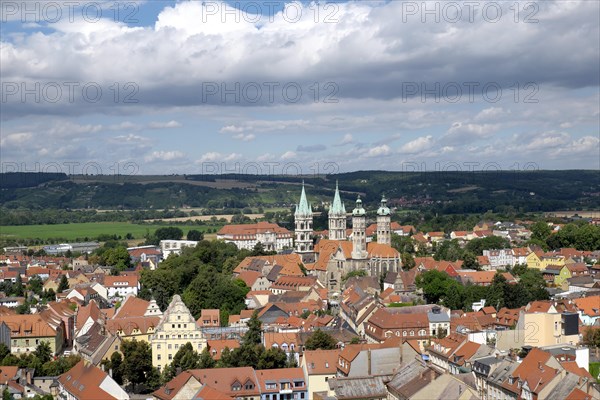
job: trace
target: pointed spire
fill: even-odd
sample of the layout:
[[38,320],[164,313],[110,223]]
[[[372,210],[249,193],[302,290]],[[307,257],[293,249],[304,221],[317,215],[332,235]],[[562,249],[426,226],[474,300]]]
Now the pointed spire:
[[304,179],[302,182],[302,189],[301,194],[300,201],[296,206],[295,216],[312,216],[312,209],[307,200],[306,193],[305,195]]
[[329,215],[346,215],[346,212],[345,207],[341,200],[341,198],[339,192],[338,182],[336,179],[336,187],[334,197],[334,199],[331,206],[329,210]]

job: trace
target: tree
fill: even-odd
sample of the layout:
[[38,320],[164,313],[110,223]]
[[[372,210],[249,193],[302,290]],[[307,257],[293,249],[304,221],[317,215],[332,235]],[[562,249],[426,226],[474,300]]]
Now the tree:
[[69,289],[69,285],[67,277],[64,273],[61,277],[61,279],[59,285],[57,289],[58,293],[61,293]]
[[102,254],[101,259],[102,264],[110,266],[114,266],[118,271],[122,271],[131,267],[131,258],[126,248],[122,246],[117,247],[108,249]]
[[2,400],[12,400],[14,399],[13,396],[9,393],[8,386],[3,390],[2,395]]
[[544,221],[538,221],[532,225],[530,229],[532,233],[531,238],[539,240],[544,241],[549,237],[551,233],[551,229],[548,224]]
[[403,252],[401,256],[402,264],[403,269],[408,270],[409,270],[415,267],[415,262],[414,258],[411,253],[405,252]]
[[324,350],[329,350],[337,348],[337,342],[332,336],[321,330],[317,329],[307,340],[304,347],[308,350],[315,350],[319,349]]
[[[10,352],[10,350],[4,343],[0,343],[0,361],[2,361]],[[2,365],[1,363],[0,365]]]
[[34,275],[29,279],[28,283],[29,289],[35,293],[37,295],[41,295],[43,290],[43,282],[39,275]]
[[497,236],[490,236],[483,238],[477,238],[469,241],[465,247],[465,250],[469,251],[476,255],[483,255],[483,250],[499,249],[510,248],[510,243],[507,239]]
[[183,371],[198,368],[200,356],[194,349],[191,343],[187,342],[185,345],[181,346],[173,358],[172,362],[166,366],[162,377],[163,383],[169,382],[170,380]]
[[44,341],[41,341],[36,348],[35,352],[34,350],[34,355],[43,363],[45,363],[51,360],[52,351],[48,342]]
[[109,367],[112,371],[112,377],[119,385],[123,385],[123,358],[120,352],[116,352],[111,355]]
[[124,358],[122,365],[124,381],[126,381],[133,386],[134,392],[138,384],[145,382],[152,372],[152,357],[150,345],[146,342],[133,340],[124,340],[122,343],[121,348]]
[[262,323],[258,318],[258,311],[254,311],[252,315],[247,324],[249,329],[245,334],[242,341],[242,345],[251,344],[256,345],[261,344],[262,340],[261,341]]
[[446,289],[450,283],[448,282],[454,281],[444,272],[436,270],[429,270],[431,271],[426,271],[416,277],[415,282],[418,288],[422,289],[425,298],[429,304],[435,304],[439,302],[440,298],[446,294]]
[[295,352],[292,350],[291,350],[288,355],[288,356],[285,368],[297,368],[298,366],[298,364],[295,356]]
[[199,241],[203,240],[204,236],[204,235],[201,231],[197,230],[189,230],[186,236],[187,240],[194,241]]
[[198,362],[198,368],[200,369],[204,369],[213,368],[216,366],[216,362],[212,357],[208,349],[208,347],[206,347],[200,354],[200,356]]
[[481,268],[476,257],[473,253],[469,251],[465,251],[462,256],[463,262],[463,269],[470,269],[481,270]]
[[258,369],[276,369],[285,368],[287,364],[288,358],[286,354],[283,350],[279,348],[272,347],[262,353],[257,365]]
[[162,240],[179,240],[183,237],[183,232],[180,228],[174,227],[164,227],[156,230],[154,234],[159,243]]
[[24,294],[24,290],[22,280],[20,274],[21,273],[17,273],[16,281],[13,287],[13,293],[15,296],[22,297]]

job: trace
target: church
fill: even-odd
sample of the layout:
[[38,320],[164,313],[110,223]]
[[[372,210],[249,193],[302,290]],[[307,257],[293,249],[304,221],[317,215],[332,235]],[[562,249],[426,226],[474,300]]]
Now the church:
[[305,188],[303,184],[299,202],[296,206],[295,215],[295,251],[301,258],[307,270],[318,277],[319,281],[324,284],[329,291],[336,292],[341,292],[342,278],[349,272],[357,270],[365,270],[371,276],[378,278],[388,272],[399,272],[401,268],[401,254],[391,246],[391,212],[387,204],[386,196],[382,197],[380,206],[377,211],[376,224],[377,241],[367,243],[366,228],[366,212],[359,195],[351,214],[352,226],[351,238],[347,238],[347,214],[345,206],[340,196],[337,182],[334,197],[328,212],[328,238],[320,240],[313,246],[313,217],[312,208],[307,199]]

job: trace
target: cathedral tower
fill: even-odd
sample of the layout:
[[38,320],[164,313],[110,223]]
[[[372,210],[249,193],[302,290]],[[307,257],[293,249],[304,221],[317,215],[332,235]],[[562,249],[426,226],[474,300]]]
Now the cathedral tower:
[[309,254],[313,252],[313,243],[312,239],[313,229],[313,216],[312,209],[306,198],[305,190],[303,181],[300,201],[296,206],[294,217],[295,221],[295,252],[301,255],[304,260],[304,254]]
[[359,195],[356,201],[356,206],[352,213],[352,243],[353,241],[352,259],[357,260],[362,260],[367,259],[368,255],[366,248],[366,219],[365,210],[362,205],[362,201]]
[[338,184],[336,180],[336,188],[335,192],[334,199],[328,213],[329,215],[329,239],[334,240],[346,240],[346,210],[344,205],[341,200],[339,193]]
[[391,245],[391,214],[390,210],[387,206],[387,200],[384,195],[381,200],[381,204],[377,212],[377,243]]

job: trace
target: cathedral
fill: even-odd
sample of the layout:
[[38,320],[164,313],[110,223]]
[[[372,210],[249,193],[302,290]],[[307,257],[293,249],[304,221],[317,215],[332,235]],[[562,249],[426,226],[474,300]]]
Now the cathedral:
[[380,206],[377,211],[376,224],[377,241],[367,243],[366,230],[367,226],[366,212],[359,195],[351,214],[352,228],[349,238],[347,228],[347,214],[345,206],[341,199],[337,182],[334,197],[328,212],[328,238],[319,240],[313,246],[313,214],[303,184],[299,202],[296,206],[295,215],[295,252],[300,255],[307,270],[318,277],[321,282],[331,291],[341,291],[342,278],[349,272],[357,270],[365,270],[371,276],[378,278],[388,272],[399,272],[401,268],[401,254],[391,246],[391,212],[387,204],[386,196],[382,197]]

